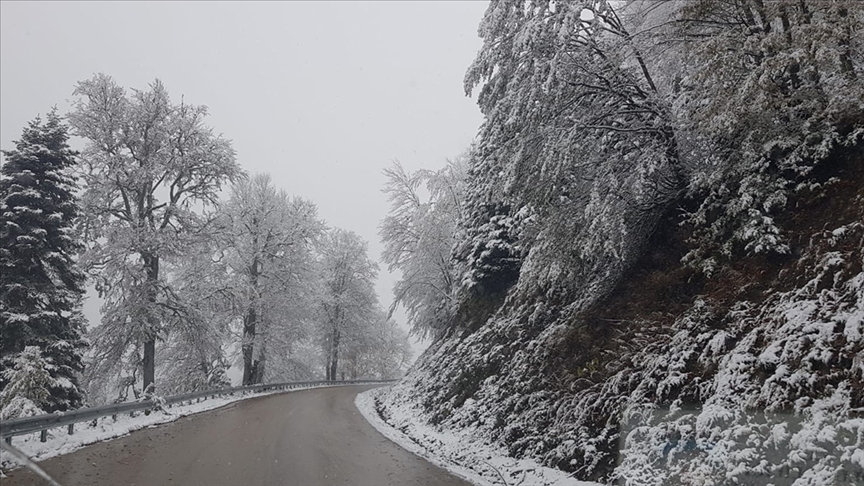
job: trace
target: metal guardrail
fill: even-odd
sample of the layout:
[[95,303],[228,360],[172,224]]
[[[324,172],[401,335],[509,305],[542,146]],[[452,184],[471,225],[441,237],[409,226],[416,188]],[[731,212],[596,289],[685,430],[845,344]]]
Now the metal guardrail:
[[30,417],[19,418],[0,422],[0,436],[9,444],[12,437],[41,431],[40,441],[47,441],[47,430],[68,425],[68,434],[74,434],[74,424],[91,421],[110,416],[115,419],[117,415],[125,413],[148,412],[161,407],[169,407],[174,404],[196,401],[196,403],[211,397],[248,392],[263,392],[275,390],[287,390],[305,387],[392,383],[398,380],[349,380],[345,381],[317,381],[295,382],[242,386],[211,390],[204,390],[171,397],[164,397],[160,400],[148,399],[135,402],[127,402],[80,409],[67,412],[58,412]]

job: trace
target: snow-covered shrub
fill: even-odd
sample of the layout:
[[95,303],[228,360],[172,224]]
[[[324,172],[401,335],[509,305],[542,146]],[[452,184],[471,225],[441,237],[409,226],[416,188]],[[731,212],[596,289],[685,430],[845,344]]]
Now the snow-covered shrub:
[[517,280],[521,263],[521,251],[518,241],[518,223],[511,213],[511,206],[504,204],[496,203],[483,205],[473,210],[470,216],[478,226],[469,230],[469,233],[456,249],[457,261],[464,270],[460,284],[463,292],[478,289],[491,293],[498,293],[506,289]]
[[758,9],[743,1],[736,4],[722,0],[695,0],[683,3],[671,28],[674,36],[684,40],[677,54],[684,59],[673,101],[677,116],[686,121],[686,133],[696,134],[709,149],[701,154],[705,161],[694,165],[689,191],[699,204],[686,221],[694,226],[693,248],[686,261],[703,266],[714,256],[729,258],[742,254],[790,253],[790,246],[775,217],[785,210],[794,186],[810,178],[814,170],[843,148],[858,146],[864,139],[864,83],[859,82],[862,73],[860,39],[849,33],[861,30],[863,18],[860,8],[850,8],[840,3],[833,7],[806,0],[793,7],[774,1]]
[[40,415],[46,413],[31,400],[22,396],[14,396],[0,411],[0,420],[8,420],[18,418],[30,417]]
[[4,419],[40,414],[45,404],[50,403],[50,388],[57,386],[56,379],[52,378],[49,371],[53,366],[48,359],[42,357],[41,348],[34,346],[28,346],[13,359],[13,368],[2,371],[7,385],[0,394],[0,407]]

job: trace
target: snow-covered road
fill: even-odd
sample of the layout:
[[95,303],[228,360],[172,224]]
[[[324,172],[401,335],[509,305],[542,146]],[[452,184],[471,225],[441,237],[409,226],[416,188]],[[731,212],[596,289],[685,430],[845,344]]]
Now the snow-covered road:
[[[244,400],[219,409],[182,418],[172,423],[137,431],[128,436],[92,445],[69,454],[45,460],[39,464],[64,486],[87,485],[189,485],[293,485],[304,486],[327,485],[465,485],[469,484],[396,445],[376,431],[355,408],[354,401],[356,394],[373,386],[349,386],[317,389]],[[3,479],[3,486],[41,485],[40,479],[21,469],[9,472],[9,477]]]

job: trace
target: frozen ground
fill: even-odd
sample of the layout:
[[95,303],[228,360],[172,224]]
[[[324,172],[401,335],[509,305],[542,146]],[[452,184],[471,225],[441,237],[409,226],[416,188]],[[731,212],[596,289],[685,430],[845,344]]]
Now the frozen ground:
[[[109,417],[99,418],[95,425],[92,421],[75,424],[74,434],[68,435],[66,425],[48,431],[48,440],[42,444],[39,439],[39,433],[29,434],[12,438],[12,444],[36,462],[71,452],[93,443],[126,435],[133,431],[169,422],[185,416],[221,407],[243,399],[279,393],[288,393],[317,387],[311,386],[289,390],[283,390],[260,393],[245,393],[232,396],[212,397],[199,403],[193,403],[180,406],[176,404],[164,411],[157,411],[147,415],[138,411],[133,418],[128,414],[119,415],[116,422]],[[19,465],[5,450],[0,455],[0,478],[3,471]]]
[[421,414],[408,403],[388,409],[387,421],[378,412],[377,399],[380,394],[386,392],[390,387],[381,387],[359,394],[354,403],[367,420],[381,433],[404,448],[447,470],[475,484],[483,486],[599,486],[599,483],[579,481],[558,470],[544,467],[531,460],[508,458],[505,452],[470,435],[439,430],[417,420]]

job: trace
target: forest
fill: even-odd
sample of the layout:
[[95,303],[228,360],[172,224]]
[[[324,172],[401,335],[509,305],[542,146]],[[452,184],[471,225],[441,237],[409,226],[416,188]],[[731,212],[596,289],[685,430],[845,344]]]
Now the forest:
[[[3,420],[110,403],[230,386],[228,368],[242,369],[242,385],[316,379],[394,378],[402,374],[412,358],[408,335],[382,308],[374,288],[379,266],[368,256],[367,243],[353,232],[327,226],[318,216],[315,204],[279,189],[268,174],[246,174],[230,142],[206,124],[207,107],[172,101],[165,86],[158,79],[144,89],[123,89],[108,75],[98,74],[74,86],[74,106],[65,116],[54,110],[27,125],[13,148],[3,152],[0,244],[0,406]],[[80,308],[89,284],[103,300],[101,320],[88,326]],[[69,148],[72,136],[84,141],[82,152]]]
[[392,208],[382,228],[386,262],[404,271],[396,291],[416,331],[435,338],[404,380],[377,398],[376,409],[397,428],[412,426],[397,415],[407,402],[423,422],[498,445],[514,458],[529,458],[579,479],[631,485],[843,485],[864,482],[864,164],[864,3],[812,0],[559,1],[492,0],[478,28],[484,44],[464,77],[466,93],[474,93],[485,118],[473,146],[440,172],[407,174],[396,165],[388,174]]
[[[483,44],[464,76],[464,92],[475,99],[484,119],[472,143],[440,168],[411,170],[396,160],[384,172],[389,211],[380,217],[381,263],[398,276],[391,303],[379,302],[373,285],[379,270],[359,236],[320,221],[314,202],[290,196],[264,174],[246,175],[230,143],[204,123],[207,107],[173,102],[159,80],[142,90],[126,90],[102,73],[76,84],[70,113],[52,112],[27,126],[2,169],[0,247],[0,403],[3,419],[227,385],[229,367],[240,366],[243,385],[306,378],[401,377],[398,383],[374,393],[374,410],[396,430],[408,431],[417,424],[465,436],[580,480],[632,486],[818,486],[864,484],[864,2],[843,0],[491,0],[477,30]],[[87,329],[80,308],[88,284],[104,299],[101,321]],[[431,343],[413,364],[408,334],[392,318],[403,310],[412,334]],[[69,148],[72,135],[86,141],[81,152]]]

